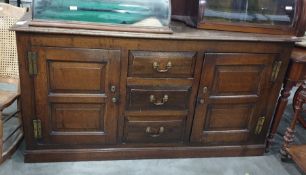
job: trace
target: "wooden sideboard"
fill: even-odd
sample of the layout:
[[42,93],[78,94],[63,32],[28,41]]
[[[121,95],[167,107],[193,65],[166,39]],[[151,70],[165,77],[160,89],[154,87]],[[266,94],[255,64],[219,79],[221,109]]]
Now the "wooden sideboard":
[[296,38],[287,36],[278,36],[199,30],[189,28],[179,23],[175,23],[171,26],[174,34],[148,34],[90,30],[31,27],[27,23],[14,27],[17,37],[21,82],[22,110],[26,143],[25,162],[91,160],[153,158],[199,157],[224,156],[248,156],[263,155],[265,148],[266,138],[276,102],[289,61],[289,57]]

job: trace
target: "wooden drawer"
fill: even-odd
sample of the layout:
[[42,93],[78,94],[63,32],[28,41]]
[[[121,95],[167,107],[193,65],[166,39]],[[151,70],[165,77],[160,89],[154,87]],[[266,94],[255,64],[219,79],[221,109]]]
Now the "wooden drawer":
[[129,65],[128,76],[131,77],[155,78],[188,78],[194,76],[194,69],[196,57],[196,52],[163,52],[141,51],[131,51],[129,54]]
[[182,141],[182,137],[184,130],[185,116],[155,116],[143,114],[144,115],[131,116],[127,117],[125,123],[125,127],[124,136],[125,142],[129,143],[169,143],[180,142]]
[[182,89],[178,89],[166,87],[162,88],[156,87],[145,87],[140,88],[136,87],[128,87],[128,92],[127,109],[130,110],[135,110],[139,111],[146,110],[186,110],[188,107],[189,100],[190,96],[190,92],[191,88],[186,87],[186,88],[182,87]]

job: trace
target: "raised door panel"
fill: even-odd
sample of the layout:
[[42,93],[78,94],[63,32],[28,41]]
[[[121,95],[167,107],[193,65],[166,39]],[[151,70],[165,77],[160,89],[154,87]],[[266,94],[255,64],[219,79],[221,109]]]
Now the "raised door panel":
[[89,93],[97,93],[95,92],[104,93],[105,91],[105,84],[104,80],[106,79],[106,69],[105,64],[95,63],[64,62],[60,61],[51,61],[48,65],[49,70],[50,88],[51,92],[62,92],[69,91]]
[[253,119],[256,108],[256,103],[247,103],[243,104],[239,103],[235,104],[236,103],[230,104],[211,104],[207,105],[206,114],[204,121],[203,128],[202,143],[209,144],[217,145],[228,144],[243,144],[248,140],[248,136],[251,129],[254,118]]
[[253,95],[257,94],[259,90],[261,74],[264,72],[262,70],[264,67],[260,65],[256,66],[243,66],[239,65],[241,66],[217,66],[215,69],[215,76],[213,82],[212,91],[212,95],[225,95],[238,94],[238,93],[242,95]]
[[204,127],[206,131],[213,131],[232,130],[247,129],[250,123],[249,122],[254,112],[254,105],[250,104],[243,104],[241,105],[214,105],[208,106],[207,115],[205,125]]
[[120,51],[116,50],[89,49],[67,48],[57,48],[39,47],[32,50],[38,54],[38,74],[34,77],[36,106],[36,117],[41,120],[42,126],[42,138],[37,141],[42,145],[70,145],[74,142],[74,145],[83,144],[89,145],[112,144],[116,142],[118,104],[112,102],[112,98],[118,96],[120,74],[116,70],[120,69]]
[[256,127],[258,119],[266,115],[266,110],[265,103],[270,85],[273,63],[277,58],[278,54],[258,54],[236,53],[207,53],[204,58],[203,69],[201,77],[198,95],[198,103],[196,109],[191,138],[191,142],[196,142],[208,145],[234,145],[251,143]]
[[69,132],[80,131],[97,131],[103,132],[104,130],[104,121],[105,105],[103,104],[73,104],[57,103],[51,105],[51,114],[52,126],[53,126],[52,130],[55,131]]

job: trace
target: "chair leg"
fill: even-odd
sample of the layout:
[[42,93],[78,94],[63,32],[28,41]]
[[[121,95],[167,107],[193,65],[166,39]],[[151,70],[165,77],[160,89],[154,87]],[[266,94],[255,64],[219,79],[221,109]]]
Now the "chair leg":
[[[305,83],[301,84],[303,85],[300,85],[295,94],[293,100],[293,102],[296,101],[297,95],[298,94],[303,90],[303,87],[305,92]],[[301,114],[298,118],[298,122],[306,129],[306,121],[302,116]],[[294,103],[292,105],[294,110]]]
[[13,116],[15,119],[16,117],[19,123],[18,126],[15,130],[10,133],[11,135],[8,136],[9,138],[15,134],[17,133],[19,135],[12,141],[14,142],[9,142],[10,144],[6,146],[5,150],[3,150],[3,146],[4,142],[3,137],[3,123],[1,120],[3,118],[0,118],[0,136],[0,147],[1,151],[0,164],[6,160],[6,159],[11,157],[14,152],[15,152],[23,137],[23,128],[21,115],[20,108],[21,103],[20,102],[20,97],[19,97],[16,99],[17,103],[17,111]]
[[293,142],[294,134],[295,127],[298,119],[301,114],[302,109],[303,107],[303,103],[305,103],[305,100],[303,94],[303,90],[301,90],[297,95],[295,100],[294,101],[294,113],[293,118],[291,122],[289,127],[287,129],[283,138],[284,138],[284,142],[282,146],[280,151],[282,160],[285,160],[289,158],[287,151],[287,150]]

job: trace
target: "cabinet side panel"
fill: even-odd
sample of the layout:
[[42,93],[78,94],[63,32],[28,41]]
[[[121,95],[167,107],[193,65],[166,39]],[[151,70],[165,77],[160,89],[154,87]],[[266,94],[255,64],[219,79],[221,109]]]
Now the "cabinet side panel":
[[31,48],[31,41],[30,39],[31,35],[26,33],[18,32],[16,33],[17,45],[18,56],[19,68],[20,83],[21,99],[21,108],[23,123],[24,132],[26,143],[26,148],[29,149],[33,149],[34,147],[34,141],[33,136],[34,136],[32,124],[32,120],[34,119],[35,110],[34,89],[33,84],[33,80],[28,71],[28,66],[27,53]]

